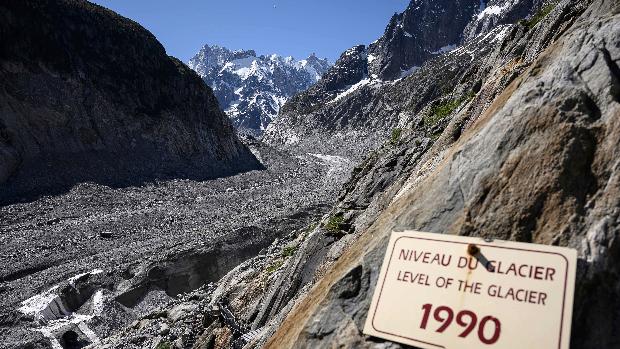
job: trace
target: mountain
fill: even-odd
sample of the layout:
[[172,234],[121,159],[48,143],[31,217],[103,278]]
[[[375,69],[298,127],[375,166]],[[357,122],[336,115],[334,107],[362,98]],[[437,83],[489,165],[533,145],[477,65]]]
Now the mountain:
[[368,67],[370,76],[383,80],[392,80],[401,77],[414,66],[419,66],[427,60],[455,46],[461,42],[463,29],[471,19],[472,15],[484,4],[484,0],[472,0],[438,1],[419,0],[411,2],[407,8],[401,13],[393,16],[385,30],[384,35],[368,47]]
[[[377,43],[348,49],[316,85],[289,100],[265,133],[263,141],[299,154],[321,154],[324,158],[349,157],[358,161],[330,213],[311,225],[300,225],[288,237],[275,241],[263,254],[245,262],[211,286],[211,291],[197,291],[167,311],[202,306],[211,311],[189,340],[166,337],[150,337],[161,343],[196,343],[197,347],[211,348],[223,345],[248,348],[402,348],[399,344],[362,334],[391,231],[405,229],[569,247],[579,251],[570,348],[619,348],[620,281],[620,142],[620,4],[615,0],[565,0],[550,2],[519,0],[469,1],[465,2],[412,0],[404,13],[394,17]],[[169,314],[159,319],[144,319],[143,328],[156,328],[165,324],[182,334],[189,327]],[[132,338],[150,333],[139,329],[130,331]],[[126,339],[115,339],[110,344],[127,343]],[[205,312],[187,311],[190,318]]]
[[[280,117],[267,128],[263,140],[269,144],[300,149],[305,149],[319,146],[321,152],[336,152],[340,155],[358,158],[363,157],[368,151],[381,145],[394,129],[402,126],[403,121],[417,113],[430,101],[449,94],[451,84],[466,75],[475,73],[467,60],[482,64],[481,56],[467,56],[461,49],[458,63],[436,68],[436,76],[417,71],[428,61],[438,59],[466,43],[487,51],[494,49],[494,45],[507,30],[503,25],[516,22],[528,16],[533,8],[540,8],[542,1],[537,0],[503,1],[492,0],[487,2],[475,0],[441,1],[414,0],[403,12],[392,17],[381,37],[369,45],[358,45],[344,52],[334,65],[317,84],[288,100],[281,110]],[[414,84],[422,85],[421,90],[402,86]],[[401,91],[413,91],[414,95],[409,95]],[[335,130],[339,137],[331,137]]]
[[15,196],[62,191],[78,182],[93,181],[110,185],[136,184],[148,179],[180,176],[185,177],[208,178],[261,167],[253,155],[238,139],[228,119],[220,110],[214,94],[195,73],[177,59],[168,56],[162,46],[152,34],[137,24],[106,9],[84,1],[70,0],[11,0],[0,3],[0,124],[0,200]]
[[313,54],[306,59],[297,61],[290,57],[284,58],[275,54],[267,56],[257,56],[254,50],[246,50],[232,51],[224,47],[205,45],[187,64],[196,71],[213,90],[221,106],[232,121],[234,126],[241,132],[256,136],[260,136],[266,128],[276,117],[281,107],[288,98],[306,89],[318,81],[331,65],[327,60],[318,58]]

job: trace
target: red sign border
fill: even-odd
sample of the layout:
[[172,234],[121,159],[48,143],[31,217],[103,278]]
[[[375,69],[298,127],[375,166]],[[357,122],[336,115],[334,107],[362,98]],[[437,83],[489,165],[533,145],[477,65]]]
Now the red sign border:
[[[392,333],[380,330],[376,327],[374,322],[377,310],[379,307],[380,300],[393,256],[397,244],[400,239],[405,238],[438,242],[467,245],[471,243],[465,242],[451,241],[418,237],[406,236],[401,236],[395,240],[390,256],[384,277],[381,285],[381,289],[378,297],[374,312],[372,316],[371,325],[375,331],[393,336],[398,337],[433,346],[446,349],[444,346]],[[522,251],[557,255],[562,257],[566,263],[564,285],[564,291],[562,303],[560,327],[558,345],[558,349],[561,349],[562,339],[562,333],[564,325],[564,317],[566,301],[566,293],[568,280],[569,262],[567,258],[561,253],[546,251],[541,251],[529,249],[512,247],[508,247],[475,243],[479,246],[496,248]]]

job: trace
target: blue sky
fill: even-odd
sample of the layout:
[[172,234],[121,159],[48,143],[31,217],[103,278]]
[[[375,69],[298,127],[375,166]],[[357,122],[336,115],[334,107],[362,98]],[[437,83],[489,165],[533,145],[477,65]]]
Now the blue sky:
[[277,53],[286,56],[291,55],[298,59],[305,58],[314,51],[319,57],[327,57],[333,62],[346,49],[358,44],[367,44],[378,38],[383,32],[391,16],[396,12],[403,12],[410,0],[205,0],[95,0],[93,1],[137,22],[153,33],[164,46],[169,54],[187,62],[205,43],[222,45],[232,49],[254,49],[259,54]]

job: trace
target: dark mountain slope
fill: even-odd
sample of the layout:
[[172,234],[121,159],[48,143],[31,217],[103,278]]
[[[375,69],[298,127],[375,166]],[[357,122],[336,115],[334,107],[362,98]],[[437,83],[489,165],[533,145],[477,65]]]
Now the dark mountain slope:
[[392,17],[382,37],[374,43],[369,46],[369,74],[383,80],[391,80],[399,78],[406,71],[414,66],[419,66],[429,59],[437,55],[442,49],[459,44],[462,40],[463,30],[480,6],[480,0],[417,0],[411,2],[405,11]]
[[108,10],[85,1],[69,0],[10,0],[0,3],[0,168],[1,201],[16,195],[57,192],[77,182],[91,180],[110,185],[136,184],[145,179],[178,176],[197,178],[207,178],[259,167],[258,163],[247,149],[238,141],[226,116],[219,110],[217,102],[211,91],[196,74],[179,61],[167,55],[155,37],[139,25]]

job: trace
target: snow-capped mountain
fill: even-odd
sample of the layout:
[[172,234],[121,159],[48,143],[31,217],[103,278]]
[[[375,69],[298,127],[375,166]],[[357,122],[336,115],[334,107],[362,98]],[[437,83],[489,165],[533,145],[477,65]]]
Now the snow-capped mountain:
[[298,61],[291,57],[282,57],[275,54],[267,56],[257,56],[254,50],[244,50],[232,51],[224,47],[205,45],[187,64],[196,71],[213,90],[221,106],[231,119],[236,128],[241,132],[256,136],[260,136],[267,126],[277,115],[280,108],[288,98],[300,92],[305,90],[318,81],[321,77],[331,66],[327,59],[320,59],[313,54],[306,59]]

